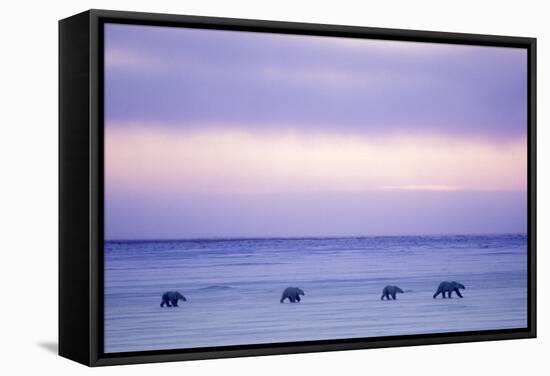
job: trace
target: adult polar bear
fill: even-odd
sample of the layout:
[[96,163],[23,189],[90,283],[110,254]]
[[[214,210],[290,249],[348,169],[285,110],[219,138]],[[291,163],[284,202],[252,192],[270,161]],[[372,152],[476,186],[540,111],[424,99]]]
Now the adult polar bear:
[[434,300],[441,293],[443,298],[446,298],[446,293],[448,293],[448,298],[452,298],[451,297],[452,292],[454,292],[461,298],[463,297],[459,290],[461,289],[465,289],[465,286],[460,283],[453,281],[451,282],[445,281],[440,283],[436,292],[433,296]]
[[161,308],[165,306],[170,307],[178,307],[178,300],[187,301],[187,300],[182,294],[177,291],[166,291],[162,296],[160,306]]
[[304,291],[297,287],[287,287],[283,292],[279,303],[283,303],[285,299],[288,299],[291,303],[300,302],[300,295],[305,295]]
[[396,294],[399,293],[404,293],[404,291],[397,286],[387,285],[389,286],[385,286],[382,292],[381,300],[385,300],[383,299],[386,298],[386,300],[391,300],[390,297],[391,296],[393,300],[396,300]]

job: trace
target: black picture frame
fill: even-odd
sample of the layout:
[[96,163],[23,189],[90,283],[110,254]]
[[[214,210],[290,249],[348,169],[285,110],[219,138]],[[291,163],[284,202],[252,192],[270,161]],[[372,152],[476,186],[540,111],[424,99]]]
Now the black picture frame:
[[[531,38],[347,26],[190,16],[101,10],[90,10],[59,21],[59,355],[90,366],[250,356],[436,344],[528,338],[536,338],[536,38]],[[230,346],[192,349],[151,351],[105,354],[103,350],[103,45],[103,26],[104,22],[188,27],[195,28],[346,37],[375,39],[525,48],[528,53],[528,216],[528,326],[524,329],[496,330],[351,339]]]

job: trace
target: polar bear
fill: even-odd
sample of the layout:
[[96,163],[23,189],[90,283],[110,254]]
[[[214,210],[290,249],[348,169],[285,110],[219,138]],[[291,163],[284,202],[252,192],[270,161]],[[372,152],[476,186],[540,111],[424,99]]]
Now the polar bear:
[[451,298],[451,295],[453,291],[461,298],[463,298],[463,297],[459,290],[461,289],[465,289],[465,286],[460,283],[454,281],[452,282],[445,281],[440,283],[436,292],[433,296],[434,300],[441,292],[443,298],[446,298],[446,293],[448,293],[448,298]]
[[288,298],[291,303],[299,302],[301,301],[300,296],[301,295],[305,295],[304,291],[297,287],[287,287],[282,294],[280,301],[280,303],[281,303],[285,302],[283,301]]
[[387,285],[389,286],[385,286],[382,292],[382,296],[381,296],[380,300],[384,300],[385,297],[387,300],[391,300],[390,295],[395,301],[396,299],[396,294],[399,293],[404,293],[404,291],[397,286]]
[[160,307],[164,307],[165,304],[168,307],[178,307],[178,300],[187,301],[187,299],[181,294],[177,291],[167,291],[162,295],[162,299],[160,305]]

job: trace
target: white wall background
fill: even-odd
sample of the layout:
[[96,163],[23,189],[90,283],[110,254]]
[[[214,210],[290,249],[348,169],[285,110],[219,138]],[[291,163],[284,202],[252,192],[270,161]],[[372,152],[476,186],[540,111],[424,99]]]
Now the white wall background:
[[[550,81],[550,35],[549,12],[544,1],[470,1],[448,2],[437,0],[351,1],[309,2],[296,0],[260,1],[232,0],[171,1],[117,0],[76,1],[50,2],[11,1],[3,3],[0,39],[0,91],[2,95],[0,131],[0,235],[0,375],[43,373],[63,375],[97,374],[142,375],[156,373],[196,375],[285,375],[301,373],[327,375],[338,373],[349,375],[408,374],[438,375],[493,374],[505,375],[540,374],[549,369],[547,360],[550,341],[548,290],[550,282],[549,258],[550,198],[550,132],[547,128]],[[338,24],[538,37],[538,68],[539,194],[538,202],[539,339],[527,340],[354,351],[131,366],[90,369],[55,355],[57,339],[57,46],[57,20],[90,8],[98,8]]]

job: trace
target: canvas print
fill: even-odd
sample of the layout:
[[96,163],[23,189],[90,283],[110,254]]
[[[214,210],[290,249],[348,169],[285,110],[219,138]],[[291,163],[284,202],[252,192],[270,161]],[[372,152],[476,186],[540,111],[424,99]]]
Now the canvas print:
[[104,353],[113,353],[382,337],[527,328],[527,49],[515,48],[298,35],[106,23],[104,29]]

